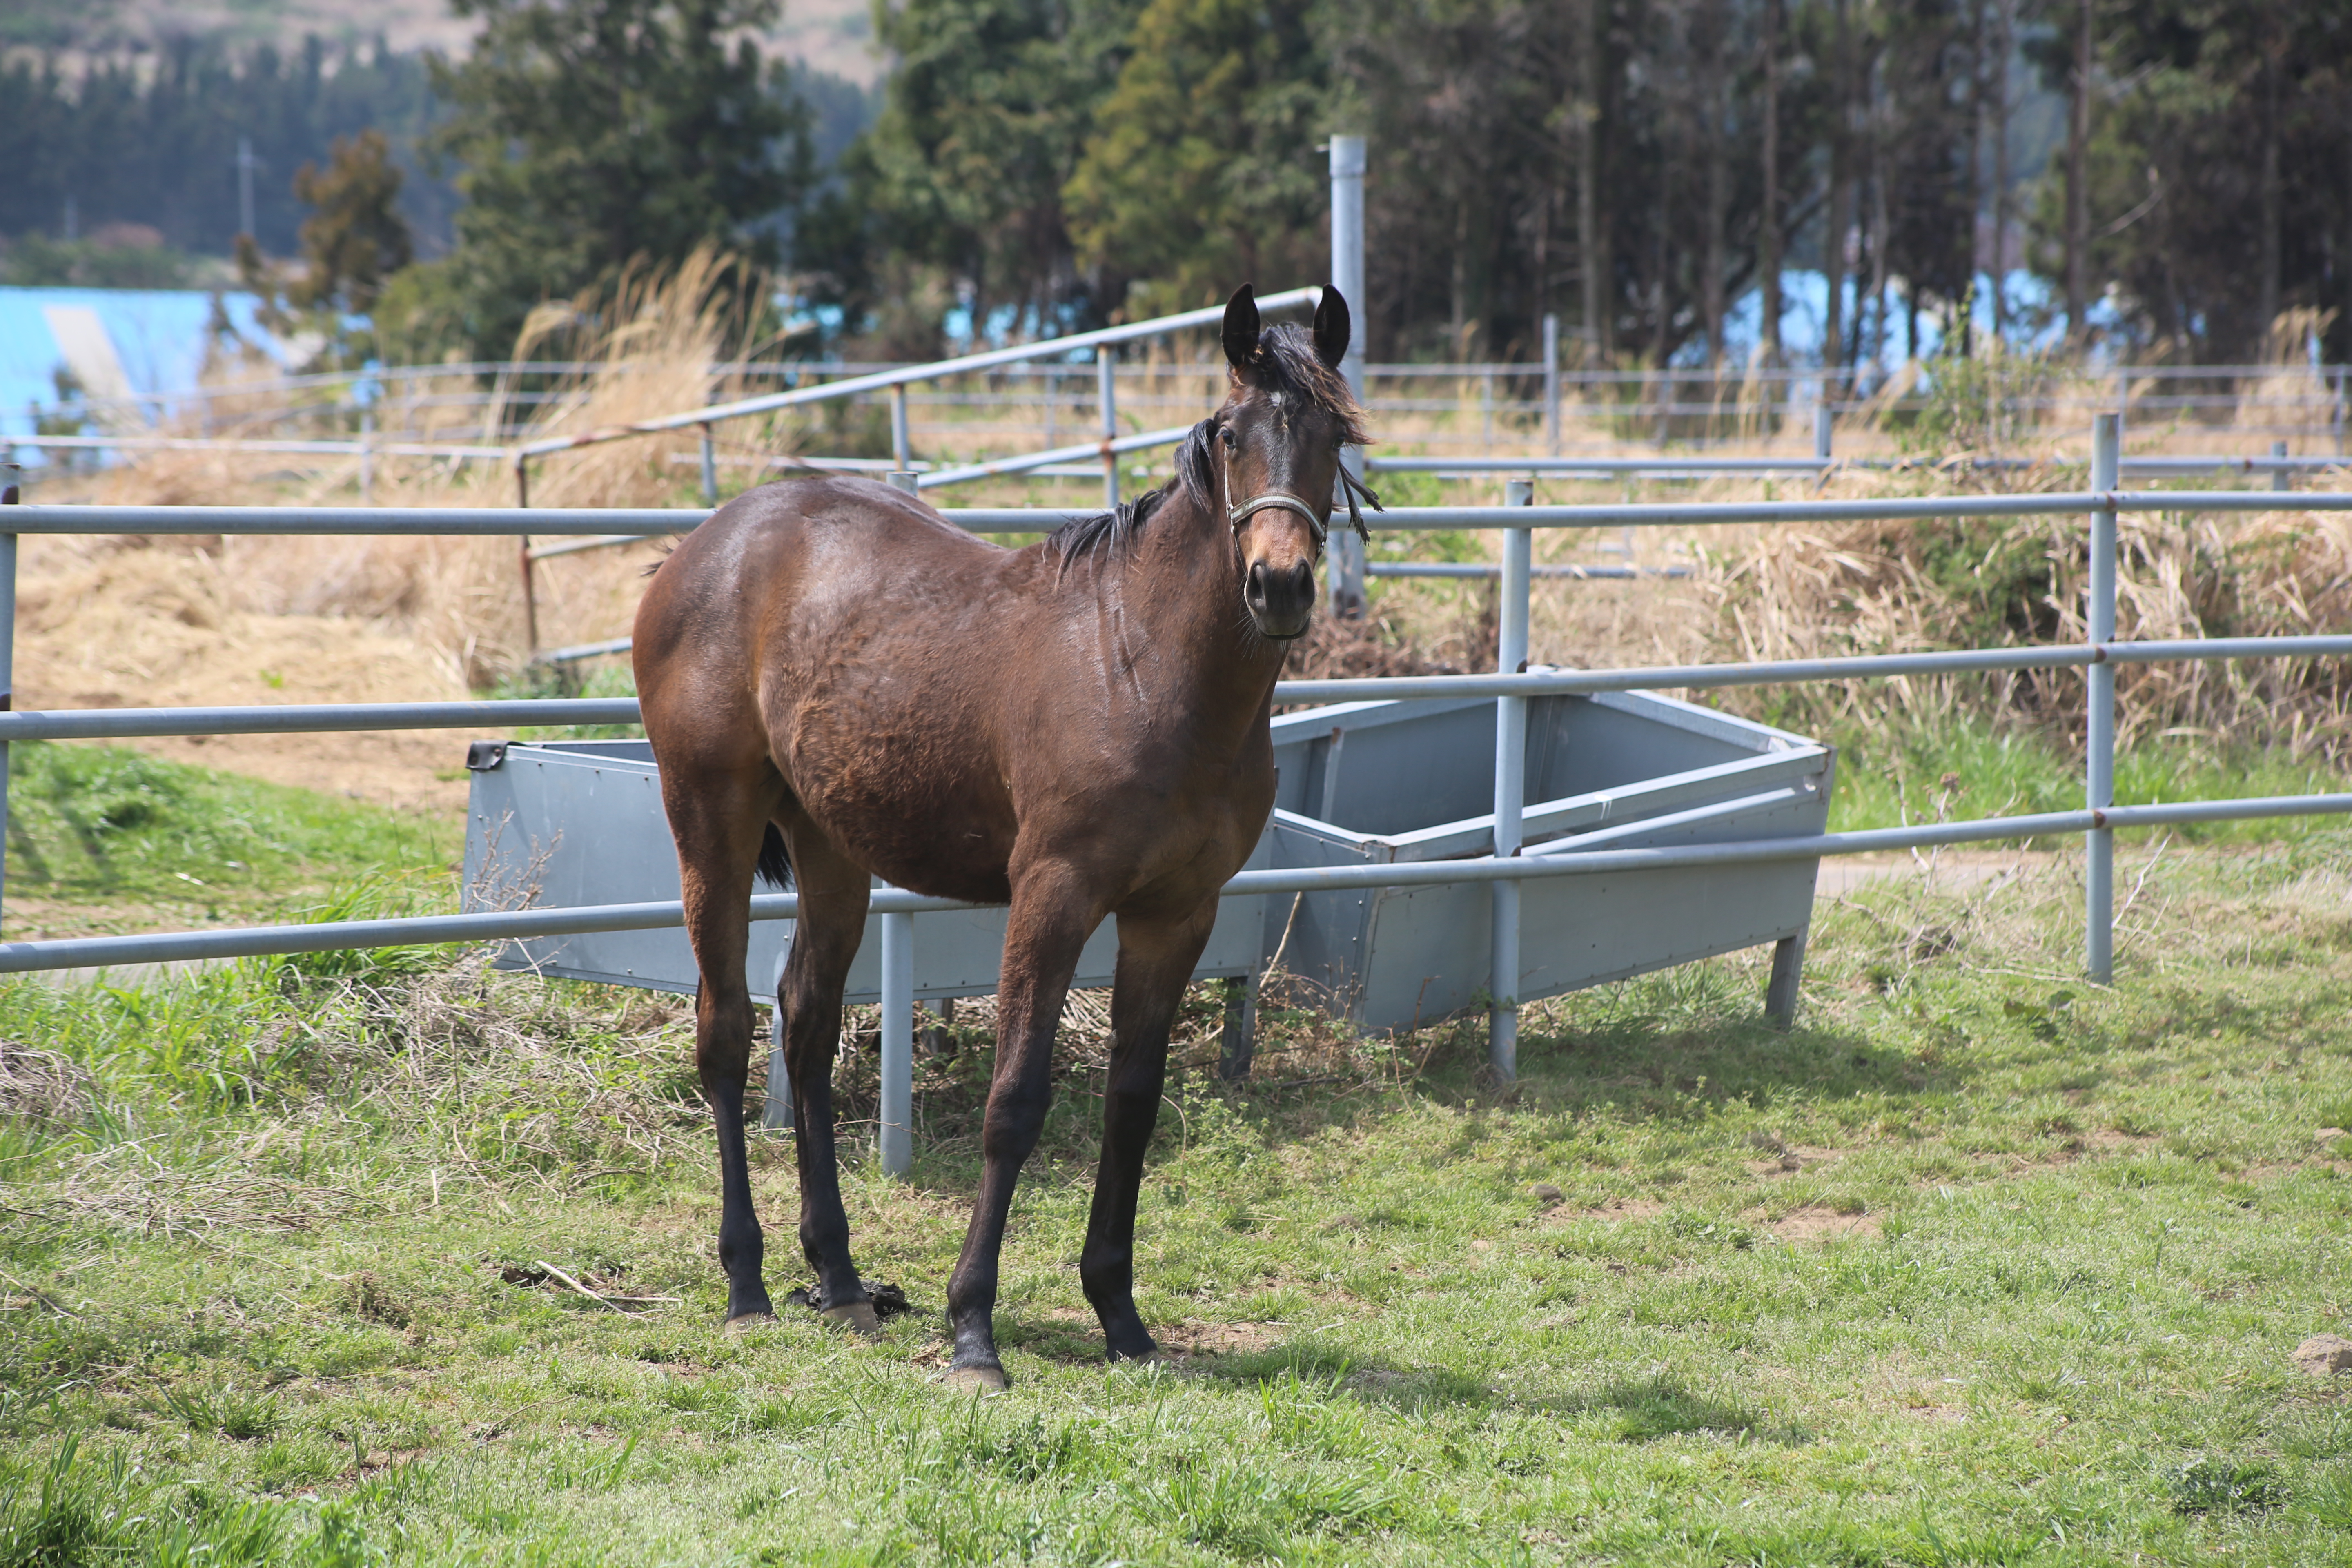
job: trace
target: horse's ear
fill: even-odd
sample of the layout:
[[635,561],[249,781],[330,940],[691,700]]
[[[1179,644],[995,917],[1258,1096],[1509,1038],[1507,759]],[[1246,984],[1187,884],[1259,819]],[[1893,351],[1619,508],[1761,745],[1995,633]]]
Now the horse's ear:
[[1245,369],[1257,358],[1260,332],[1260,317],[1255,300],[1253,284],[1245,282],[1237,289],[1228,301],[1223,317],[1222,331],[1223,343],[1229,363],[1236,370]]
[[1318,356],[1325,365],[1336,369],[1340,365],[1350,342],[1351,323],[1349,306],[1343,296],[1336,288],[1327,284],[1324,288],[1313,320],[1312,335]]

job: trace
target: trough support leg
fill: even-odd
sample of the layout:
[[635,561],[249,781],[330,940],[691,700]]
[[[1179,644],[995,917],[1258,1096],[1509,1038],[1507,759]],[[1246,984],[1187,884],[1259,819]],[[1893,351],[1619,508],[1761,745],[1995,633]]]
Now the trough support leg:
[[1773,961],[1765,1003],[1766,1016],[1777,1028],[1787,1029],[1794,1025],[1809,931],[1780,939],[1775,945]]
[[954,998],[940,998],[930,1004],[929,1010],[940,1022],[925,1027],[923,1044],[927,1053],[935,1058],[948,1058],[955,1054],[957,1047],[952,1030],[955,1012]]
[[1255,976],[1234,976],[1222,981],[1224,1005],[1220,1077],[1227,1081],[1240,1081],[1250,1075],[1254,1055],[1257,981]]
[[881,1165],[887,1174],[904,1180],[911,1171],[911,1092],[913,1012],[912,916],[907,913],[885,913],[879,917],[881,931],[881,1044],[878,1144]]
[[[1514,880],[1494,882],[1491,892],[1490,1067],[1498,1083],[1511,1083],[1517,1077],[1518,1008],[1517,993],[1521,975],[1521,883]],[[1496,699],[1493,849],[1497,859],[1518,857],[1523,840],[1528,699],[1507,696]],[[1525,669],[1528,650],[1531,530],[1513,527],[1504,531],[1497,670],[1510,674]],[[1533,482],[1514,479],[1507,484],[1507,505],[1532,505]]]

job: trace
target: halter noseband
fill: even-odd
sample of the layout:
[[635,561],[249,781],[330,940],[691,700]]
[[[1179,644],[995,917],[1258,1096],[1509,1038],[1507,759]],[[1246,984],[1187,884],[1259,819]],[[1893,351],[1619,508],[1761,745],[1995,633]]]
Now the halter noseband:
[[[1307,522],[1319,552],[1325,547],[1328,531],[1328,507],[1320,512],[1301,497],[1284,491],[1267,491],[1228,507],[1229,528],[1237,540],[1242,525],[1259,510],[1273,509],[1286,510],[1299,515]],[[1369,542],[1369,534],[1357,505],[1359,494],[1376,510],[1385,510],[1376,494],[1341,465],[1338,471],[1353,526],[1359,536]],[[1219,442],[1223,457],[1220,476],[1226,496],[1230,498],[1232,449]]]

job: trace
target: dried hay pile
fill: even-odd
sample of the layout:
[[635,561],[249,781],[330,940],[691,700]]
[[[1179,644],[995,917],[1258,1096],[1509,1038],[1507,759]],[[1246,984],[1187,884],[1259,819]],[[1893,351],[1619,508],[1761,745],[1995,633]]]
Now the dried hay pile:
[[[1710,558],[1701,588],[1715,603],[1711,657],[1726,659],[1784,659],[2084,640],[2088,533],[2083,518],[2061,516],[1991,523],[1954,519],[1769,530]],[[2150,640],[2331,634],[2352,625],[2352,519],[2333,512],[2237,514],[2124,514],[2119,517],[2117,638]],[[2222,743],[2283,745],[2294,754],[2341,764],[2352,742],[2352,695],[2338,662],[2287,659],[2119,667],[2118,741],[2165,734]],[[1772,701],[1782,717],[1880,723],[1889,712],[1925,724],[1968,713],[2002,724],[2032,723],[2071,741],[2081,730],[2084,684],[2077,670],[1899,679],[1726,695],[1727,700]]]

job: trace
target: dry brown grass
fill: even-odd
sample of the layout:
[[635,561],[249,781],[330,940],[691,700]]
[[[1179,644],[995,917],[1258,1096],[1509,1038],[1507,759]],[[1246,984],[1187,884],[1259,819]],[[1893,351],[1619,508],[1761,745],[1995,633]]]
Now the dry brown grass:
[[[23,560],[18,689],[28,707],[456,698],[516,675],[527,658],[517,544],[508,539],[35,539]],[[1538,583],[1532,609],[1531,650],[1538,662],[1589,667],[1885,651],[2082,635],[2080,520],[2059,518],[2002,525],[2004,570],[2037,559],[2042,582],[2003,630],[1929,530],[1894,524],[1640,531],[1634,560],[1688,569],[1685,579]],[[2352,530],[2322,514],[2125,519],[2122,636],[2170,637],[2334,630],[2352,608]],[[531,436],[579,435],[741,393],[709,367],[744,351],[722,258],[705,252],[673,270],[635,272],[606,298],[542,309],[515,350],[594,362],[536,411]],[[2345,692],[2314,667],[2280,664],[2136,668],[2122,673],[2127,734],[2185,730],[2237,740],[2262,737],[2336,758],[2347,732]],[[448,737],[412,735],[155,742],[152,748],[190,760],[383,800],[456,805],[464,793]],[[1478,585],[1389,584],[1372,624],[1321,626],[1292,664],[1300,674],[1391,674],[1489,667],[1493,590]],[[299,472],[251,454],[158,453],[101,474],[47,486],[41,499],[153,503],[350,504],[357,496],[357,462],[338,458]],[[534,466],[532,500],[549,506],[688,504],[695,474],[671,460],[692,442],[655,437],[562,452]],[[1883,689],[1820,688],[1813,719],[1942,718],[1959,709],[2071,724],[2079,679],[1893,681]],[[602,640],[627,630],[656,543],[541,562],[535,574],[541,645]],[[1019,450],[1092,432],[1091,384],[1071,379],[1063,406],[918,411],[918,441],[929,454]],[[382,505],[509,505],[512,479],[497,464],[379,458],[373,495]],[[1129,426],[1172,424],[1215,399],[1223,375],[1207,336],[1148,348],[1166,408],[1124,405]],[[1843,473],[1823,491],[1783,482],[1778,494],[1847,497],[1979,488],[1985,478],[1959,466],[1924,473]],[[2263,400],[2297,402],[2323,429],[2325,388],[2291,354],[2309,322],[2283,322],[2275,377],[2246,390],[2244,424]],[[1751,451],[1809,449],[1810,433],[1771,427],[1757,376],[1727,382],[1721,410]],[[1383,418],[1383,444],[1408,451],[1488,419],[1467,379],[1451,409]],[[721,449],[769,455],[832,439],[820,416],[721,427]],[[1092,484],[1013,479],[956,492],[962,504],[1087,504]],[[2134,427],[2132,450],[2259,450],[2263,444],[2208,425]],[[503,405],[432,413],[437,439],[495,438]],[[1900,377],[1880,406],[1847,423],[1841,452],[1892,449],[1888,414]],[[2004,446],[2010,455],[2078,451],[2071,417],[2051,419]],[[2113,395],[2113,383],[2024,364],[2005,372],[2068,396]],[[1692,500],[1753,498],[1776,487],[1745,478],[1648,491]],[[1544,560],[1596,560],[1593,537],[1560,532],[1539,541]],[[2081,471],[2050,468],[2001,477],[2001,489],[2069,489]],[[1620,486],[1546,484],[1544,500],[1619,500]],[[219,401],[218,427],[282,395],[253,391]],[[1570,448],[1591,449],[1612,427],[1598,420],[1571,428]],[[1532,444],[1525,421],[1494,417],[1499,443]],[[1446,500],[1499,500],[1498,486],[1455,485]],[[260,374],[241,362],[216,367],[229,384]]]
[[[1716,617],[1705,639],[1717,659],[1785,659],[2084,639],[2087,550],[2082,520],[2054,516],[2000,525],[1871,523],[1759,531],[1708,556],[1694,596],[1712,601]],[[2117,637],[2126,640],[2315,635],[2352,625],[2352,520],[2332,512],[2248,514],[2126,514],[2119,519]],[[2283,659],[2121,667],[2117,673],[2119,742],[2161,734],[2195,737],[2217,745],[2273,744],[2340,763],[2352,730],[2342,673],[2329,662]],[[1878,721],[1890,710],[1916,722],[1945,721],[1964,710],[2001,722],[2024,719],[2070,732],[2080,727],[2082,679],[2069,671],[2040,675],[1920,677],[1807,689],[1818,721]]]

